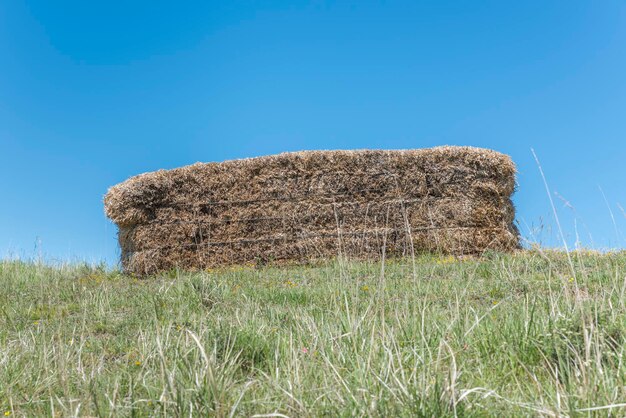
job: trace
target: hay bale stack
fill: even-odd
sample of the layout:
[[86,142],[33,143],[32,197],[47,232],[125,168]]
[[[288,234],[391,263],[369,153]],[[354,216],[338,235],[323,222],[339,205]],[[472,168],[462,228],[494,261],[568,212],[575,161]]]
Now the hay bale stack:
[[510,198],[515,188],[515,167],[509,157],[493,151],[468,147],[439,147],[430,149],[391,151],[370,150],[354,151],[307,151],[216,163],[200,163],[171,170],[162,170],[133,177],[111,188],[105,197],[105,214],[118,225],[123,267],[129,272],[141,275],[178,267],[192,269],[262,261],[292,261],[301,262],[341,255],[359,258],[381,257],[383,250],[390,256],[404,256],[423,251],[433,251],[458,255],[480,253],[487,249],[510,250],[519,247],[518,233],[514,225],[514,208]]

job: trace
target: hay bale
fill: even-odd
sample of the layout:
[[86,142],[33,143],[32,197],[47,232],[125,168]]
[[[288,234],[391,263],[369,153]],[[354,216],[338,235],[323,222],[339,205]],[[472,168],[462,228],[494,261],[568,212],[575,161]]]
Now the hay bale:
[[261,261],[305,261],[342,255],[360,258],[381,257],[383,247],[388,256],[400,256],[422,251],[434,251],[452,254],[477,254],[489,249],[508,251],[519,246],[518,232],[514,225],[514,208],[510,199],[515,187],[515,166],[508,156],[489,150],[467,147],[439,147],[430,149],[391,151],[370,150],[352,151],[309,151],[214,163],[198,163],[180,168],[141,174],[111,188],[105,197],[105,213],[118,225],[123,266],[129,272],[142,275],[176,267],[193,269]]

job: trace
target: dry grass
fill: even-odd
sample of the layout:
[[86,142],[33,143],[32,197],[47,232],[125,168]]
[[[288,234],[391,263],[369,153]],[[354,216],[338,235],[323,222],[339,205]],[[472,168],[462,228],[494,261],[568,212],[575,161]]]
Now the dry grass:
[[487,249],[510,250],[518,247],[518,234],[513,224],[515,211],[510,199],[515,187],[515,167],[509,157],[493,151],[468,147],[439,147],[431,149],[396,151],[311,151],[216,163],[197,164],[172,170],[141,174],[111,188],[105,198],[105,212],[120,227],[119,238],[125,270],[140,275],[181,267],[188,269],[255,262],[304,262],[341,255],[365,260],[385,256],[411,256],[424,251],[463,255],[480,253]]

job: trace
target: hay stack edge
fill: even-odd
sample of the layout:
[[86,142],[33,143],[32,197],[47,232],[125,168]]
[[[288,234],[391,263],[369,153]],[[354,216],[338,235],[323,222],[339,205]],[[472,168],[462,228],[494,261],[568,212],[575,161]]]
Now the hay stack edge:
[[509,251],[519,247],[518,231],[514,224],[515,213],[511,198],[515,188],[515,166],[508,156],[486,149],[447,146],[428,149],[407,150],[307,151],[215,163],[198,163],[185,167],[142,174],[110,188],[104,199],[106,215],[118,225],[123,267],[129,274],[144,275],[174,268],[199,269],[228,265],[265,262],[303,262],[340,256],[361,259],[388,256],[410,256],[424,251],[458,255],[476,255],[488,250]]

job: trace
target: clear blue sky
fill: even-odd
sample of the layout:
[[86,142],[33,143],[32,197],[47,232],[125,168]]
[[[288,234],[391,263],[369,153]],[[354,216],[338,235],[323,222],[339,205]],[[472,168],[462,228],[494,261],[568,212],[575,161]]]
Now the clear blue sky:
[[530,228],[545,225],[538,239],[553,246],[557,241],[548,199],[530,150],[533,146],[542,162],[550,186],[574,206],[576,213],[555,199],[570,246],[575,241],[574,218],[584,244],[601,248],[625,246],[626,220],[618,205],[626,208],[626,4],[622,1],[311,1],[123,1],[13,0],[0,2],[0,256],[30,257],[39,252],[52,260],[116,261],[116,229],[103,216],[102,198],[108,187],[138,173],[189,164],[306,149],[415,148],[454,144],[492,148],[511,155],[519,167],[519,191],[515,197],[522,233],[531,238]]

